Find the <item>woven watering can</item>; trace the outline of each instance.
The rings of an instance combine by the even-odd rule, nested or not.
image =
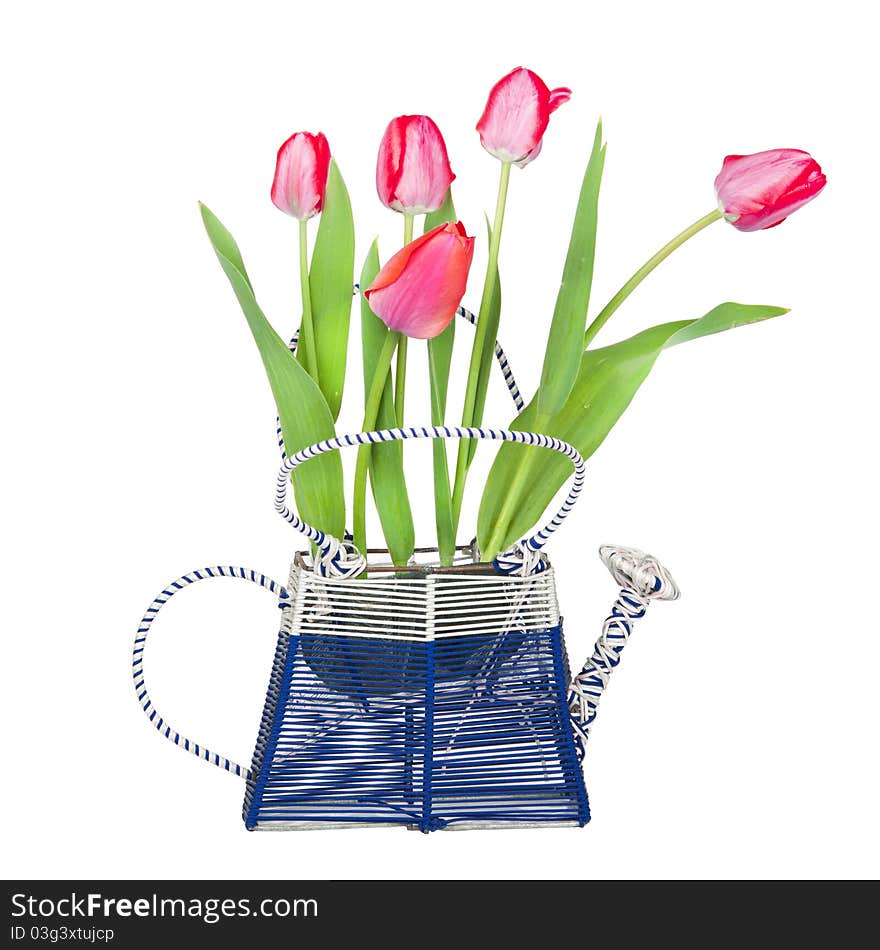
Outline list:
[[[584,462],[572,446],[546,435],[508,430],[431,427],[384,430],[341,437],[311,446],[282,462],[277,481],[276,510],[311,542],[314,555],[296,554],[286,588],[253,569],[211,566],[178,578],[155,598],[141,621],[135,640],[133,670],[138,699],[153,725],[174,744],[246,780],[243,816],[248,830],[397,825],[423,830],[549,825],[582,826],[591,818],[581,767],[586,740],[602,693],[637,619],[643,616],[651,599],[675,599],[679,590],[657,560],[634,549],[605,546],[599,552],[621,589],[590,658],[572,679],[569,670],[552,566],[541,548],[573,506],[583,482]],[[405,569],[365,557],[347,540],[335,539],[302,521],[285,503],[290,472],[311,457],[346,446],[410,438],[471,438],[514,441],[563,453],[575,463],[574,483],[559,513],[542,529],[491,563],[481,563],[475,544],[459,550],[453,566],[440,567],[423,548]],[[154,707],[145,684],[143,662],[148,635],[158,611],[175,593],[200,580],[222,575],[254,582],[279,598],[282,619],[264,708],[250,769],[178,733]]]
[[[528,166],[538,155],[552,114],[571,97],[569,87],[550,88],[534,71],[518,66],[493,86],[477,126],[483,148],[501,163],[494,219],[487,223],[488,252],[478,317],[462,307],[477,241],[458,217],[450,185],[455,178],[440,129],[428,115],[397,116],[384,130],[376,166],[376,187],[383,206],[403,215],[403,245],[383,262],[375,237],[354,285],[355,223],[347,190],[324,133],[296,132],[278,150],[271,195],[274,206],[298,222],[303,350],[283,341],[262,310],[235,237],[211,210],[201,204],[202,224],[260,353],[279,417],[276,510],[308,543],[307,553],[296,554],[285,586],[244,568],[214,566],[182,576],[156,596],[137,630],[133,669],[138,700],[157,730],[187,751],[245,779],[244,821],[249,830],[396,824],[417,830],[587,824],[590,814],[581,765],[597,705],[634,626],[652,600],[677,598],[676,583],[655,559],[633,548],[602,546],[599,553],[621,589],[592,652],[573,677],[569,668],[553,570],[543,548],[574,506],[584,485],[586,461],[606,437],[665,348],[782,315],[786,308],[723,302],[700,317],[663,323],[599,348],[592,346],[597,335],[640,283],[678,247],[721,219],[742,232],[773,228],[823,189],[826,177],[810,154],[796,148],[725,157],[711,210],[678,233],[631,275],[589,323],[601,187],[606,149],[600,120],[582,179],[536,392],[527,406],[497,338],[502,309],[500,249],[511,168]],[[177,733],[153,705],[144,682],[143,653],[156,614],[172,595],[198,580],[228,575],[259,584],[278,598],[282,620],[251,766],[243,766]],[[414,439],[459,440],[453,479],[444,444],[433,444],[436,549],[415,548],[416,533],[401,446],[377,454],[372,445]],[[346,374],[352,291],[360,300],[364,431],[337,437]],[[478,539],[466,547],[455,547],[476,439],[544,450],[547,459],[502,444],[485,480],[477,521]],[[426,341],[432,426],[406,427],[407,362],[409,341]],[[446,426],[457,314],[475,328],[458,426]],[[510,429],[481,428],[493,363],[495,357],[517,413]],[[312,459],[350,447],[358,449],[351,496],[352,535],[346,533],[345,477],[339,458]],[[368,549],[367,506],[369,484],[388,552]],[[549,522],[533,531],[567,476],[574,475],[567,497]],[[295,482],[305,520],[287,506],[291,477]],[[321,217],[309,257],[309,220]],[[424,215],[422,235],[414,238],[414,221]]]

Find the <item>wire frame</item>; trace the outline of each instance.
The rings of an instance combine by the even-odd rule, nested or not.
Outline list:
[[[289,588],[291,607],[285,610],[244,805],[244,820],[249,829],[278,830],[294,828],[400,824],[426,832],[446,828],[550,824],[584,825],[590,816],[567,708],[568,671],[552,569],[527,578],[498,576],[469,561],[466,550],[450,570],[427,560],[404,572],[375,570],[356,582],[320,578],[309,569],[308,559],[299,556],[292,567]]]

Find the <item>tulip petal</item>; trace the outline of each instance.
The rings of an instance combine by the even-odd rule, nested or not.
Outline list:
[[[566,87],[559,87],[550,91],[548,106],[551,113],[557,110],[560,106],[571,99],[572,90]]]
[[[271,190],[271,200],[282,211],[300,220],[307,219],[319,213],[322,208],[329,169],[330,151],[326,137],[321,133],[297,132],[282,144],[277,154],[275,174]]]
[[[796,149],[774,149],[749,155],[727,155],[714,183],[719,204],[727,220],[741,231],[763,230],[778,224],[817,195],[825,185],[826,179],[819,166],[807,152]]]
[[[497,82],[490,92],[485,109],[477,125],[483,147],[500,160],[525,165],[538,156],[541,141],[548,124],[551,113],[570,98],[570,90],[563,86],[551,91],[540,77],[529,69],[518,67]]]
[[[393,255],[382,268],[377,276],[365,293],[369,300],[369,295],[395,282],[406,267],[415,250],[432,238],[435,232],[447,226],[442,225],[432,231],[427,232],[406,245]]]
[[[404,128],[399,120],[391,120],[381,140],[377,159],[376,184],[380,199],[386,206],[391,206],[403,168],[403,155],[405,148],[405,139]]]
[[[409,214],[425,214],[439,208],[455,176],[451,169],[444,140],[435,122],[428,115],[399,116],[390,122],[380,144],[376,173],[377,192],[383,203],[394,210]]]
[[[518,167],[523,168],[537,158],[541,151],[543,146],[543,139],[541,139],[527,155],[518,161],[514,162]]]
[[[402,332],[411,337],[423,339],[432,338],[442,332],[452,319],[464,293],[473,253],[474,239],[467,236],[462,224],[441,224],[409,244],[395,255],[385,266],[365,293],[373,312],[383,320],[389,328]]]

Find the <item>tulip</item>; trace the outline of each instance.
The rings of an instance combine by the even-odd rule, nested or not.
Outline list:
[[[487,339],[489,315],[497,285],[499,253],[511,166],[525,167],[539,155],[550,115],[570,98],[571,90],[565,87],[550,90],[540,77],[530,70],[519,66],[497,82],[491,90],[484,111],[476,126],[483,147],[502,162],[494,222],[491,228],[487,269],[472,350],[463,406],[462,423],[463,427],[480,426],[493,351],[494,340]],[[468,470],[473,458],[473,445],[463,441],[459,444],[452,498],[453,527],[457,528]]]
[[[748,155],[729,155],[724,160],[722,168],[715,180],[715,187],[718,203],[726,219],[736,228],[742,231],[753,231],[771,228],[781,223],[785,218],[811,200],[825,187],[826,179],[819,165],[807,152],[795,149],[773,149]]]
[[[442,224],[406,245],[387,262],[365,293],[373,312],[391,329],[417,339],[429,339],[437,336],[449,325],[464,294],[473,254],[474,238],[467,236],[463,225],[459,222]]]
[[[388,124],[380,144],[376,169],[376,188],[381,201],[389,208],[404,214],[404,246],[412,241],[414,215],[432,212],[439,209],[455,176],[451,169],[444,140],[435,122],[428,115],[398,116]],[[398,425],[403,423],[407,360],[407,340],[404,336],[398,345],[394,403]]]
[[[551,113],[570,98],[571,90],[564,87],[550,90],[540,77],[530,70],[518,67],[495,84],[490,92],[485,109],[477,125],[483,147],[501,161],[524,166],[536,158],[539,153]]]
[[[302,307],[302,320],[299,342],[298,358],[315,381],[319,382],[317,355],[312,313],[307,254],[307,221],[322,211],[324,202],[331,156],[327,140],[323,133],[298,132],[285,141],[278,151],[271,195],[272,202],[283,212],[297,219],[299,223],[299,261]]]
[[[399,116],[390,122],[380,143],[376,171],[376,185],[380,199],[388,208],[408,215],[423,214],[437,210],[441,205],[451,183],[456,178],[451,169],[444,140],[435,122],[428,115]]]
[[[278,151],[274,178],[271,191],[271,200],[281,211],[301,221],[311,218],[322,210],[325,195],[330,159],[330,150],[326,137],[321,133],[298,132],[285,141]]]

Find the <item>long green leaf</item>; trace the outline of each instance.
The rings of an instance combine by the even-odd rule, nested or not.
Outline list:
[[[355,235],[350,198],[335,161],[331,159],[324,202],[310,266],[309,280],[320,386],[334,419],[338,418],[343,394],[353,289]]]
[[[456,540],[452,514],[451,491],[446,445],[444,440],[434,439],[432,443],[434,474],[435,520],[441,564],[450,564],[454,556]],[[430,387],[431,419],[433,425],[444,425],[447,405],[448,385],[456,328],[456,318],[453,319],[445,330],[437,336],[428,340],[428,354]],[[425,216],[423,233],[441,224],[457,220],[452,194],[450,187],[439,210]]]
[[[474,409],[473,426],[478,427],[482,424],[490,377],[495,368],[494,350],[498,333],[502,303],[502,296],[500,274],[496,266],[494,287],[486,317],[487,321],[487,329],[478,379]],[[478,440],[469,440],[468,447],[467,466],[471,465],[478,446]],[[487,244],[491,244],[491,226],[487,216],[486,220]]]
[[[370,475],[373,496],[389,551],[395,565],[405,565],[412,555],[415,544],[415,532],[404,472],[402,442],[392,442],[374,446],[370,453],[371,464]],[[362,348],[363,354],[365,396],[371,385],[377,362],[389,331],[384,323],[372,311],[362,293],[361,299]],[[389,373],[383,393],[377,418],[377,428],[392,428],[396,426],[392,381]],[[360,286],[365,289],[371,284],[380,268],[378,242],[374,241],[367,255],[360,278]]]
[[[562,278],[547,342],[541,380],[537,395],[537,410],[540,417],[553,415],[561,409],[569,395],[577,377],[589,303],[593,274],[598,214],[598,201],[606,149],[602,142],[602,125],[600,120],[597,126],[591,155],[584,175]]]
[[[723,303],[699,319],[673,322],[653,327],[617,344],[584,352],[574,386],[564,407],[544,423],[544,432],[573,444],[585,459],[594,453],[627,407],[663,349],[700,337],[771,318],[788,312],[784,308]],[[537,448],[506,443],[501,446],[487,481],[480,508],[478,523],[479,546],[484,558],[491,558],[531,531],[573,468],[570,461],[556,454]],[[538,416],[536,399],[510,424],[512,429],[531,430]]]
[[[296,360],[284,342],[271,326],[256,301],[238,246],[230,233],[205,205],[201,205],[201,215],[211,243],[243,311],[260,353],[276,403],[287,455],[292,455],[306,446],[335,436],[333,420],[326,402],[317,386]],[[306,521],[337,537],[342,537],[345,529],[345,507],[342,465],[338,453],[328,453],[309,460],[296,470],[293,480],[298,510]]]

